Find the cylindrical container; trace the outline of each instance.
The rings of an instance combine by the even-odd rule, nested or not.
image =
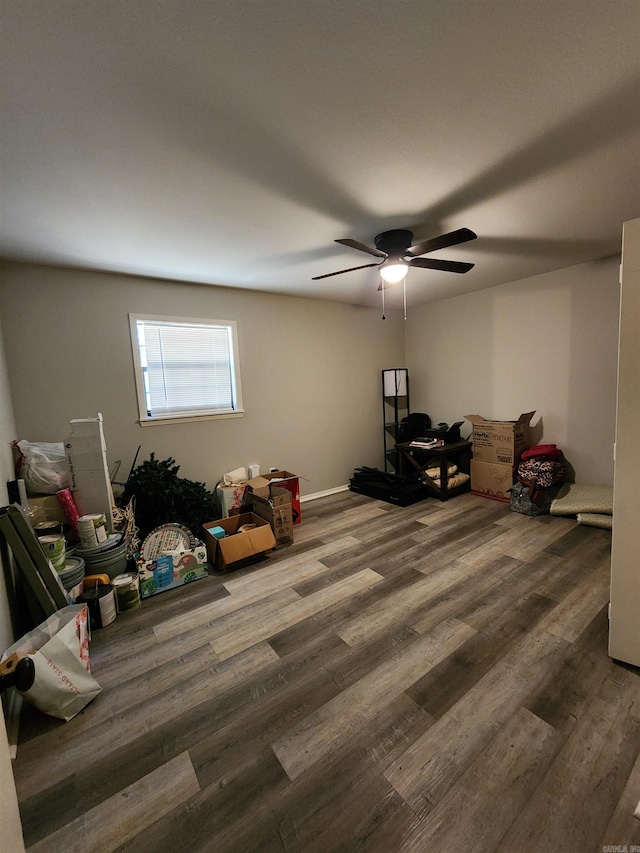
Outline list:
[[[50,560],[54,567],[58,572],[64,569],[66,564],[65,551],[65,538],[61,535],[47,535],[39,538],[40,545],[48,559]]]
[[[125,573],[113,578],[112,583],[116,599],[116,607],[118,614],[135,609],[140,605],[140,588],[138,575],[134,573]]]
[[[111,535],[99,548],[92,549],[78,548],[75,552],[85,560],[88,574],[106,574],[112,579],[125,572],[127,567],[126,540],[122,534]]]
[[[116,611],[114,591],[111,586],[103,585],[98,585],[86,591],[77,599],[77,603],[87,603],[90,617],[90,625],[92,629],[102,628],[113,622],[116,617]]]
[[[82,558],[70,556],[66,558],[66,567],[62,570],[58,572],[59,578],[63,586],[74,602],[84,591],[85,564]]]
[[[94,548],[107,540],[108,534],[106,526],[106,519],[104,513],[96,513],[82,516],[78,520],[78,530],[81,546],[84,549]]]
[[[61,535],[63,531],[61,523],[55,520],[45,520],[35,525],[34,530],[38,539],[44,536],[57,535]]]

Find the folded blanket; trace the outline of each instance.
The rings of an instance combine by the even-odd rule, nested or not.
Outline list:
[[[563,516],[568,515],[576,515],[580,513],[591,513],[613,515],[613,489],[609,487],[589,484],[567,483],[562,486],[557,496],[551,505],[550,514]]]
[[[613,523],[613,516],[611,515],[594,513],[577,513],[577,520],[579,524],[583,525],[608,529],[612,529]]]

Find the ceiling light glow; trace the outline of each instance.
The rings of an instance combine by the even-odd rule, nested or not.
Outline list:
[[[396,283],[402,280],[405,276],[408,269],[408,265],[404,263],[394,263],[387,265],[383,264],[380,268],[380,274],[384,281],[388,283]]]

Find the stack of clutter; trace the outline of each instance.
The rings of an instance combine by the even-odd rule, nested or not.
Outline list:
[[[511,499],[511,491],[514,481],[514,468],[520,460],[523,452],[531,446],[530,422],[536,411],[520,414],[518,419],[513,421],[489,420],[479,415],[464,415],[472,425],[473,457],[471,463],[471,493],[509,503]]]
[[[563,453],[554,443],[535,446],[522,452],[520,461],[515,470],[516,482],[512,488],[510,504],[513,511],[532,516],[549,514],[551,505],[566,477],[566,467]]]
[[[116,533],[108,536],[105,540],[95,547],[90,548],[78,547],[74,553],[85,561],[87,574],[107,574],[111,579],[125,572],[127,567],[126,540],[123,533]]]

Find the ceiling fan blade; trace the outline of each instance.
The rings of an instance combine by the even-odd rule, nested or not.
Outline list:
[[[460,262],[425,258],[414,258],[409,260],[409,266],[457,273],[465,273],[474,267],[473,263]]]
[[[340,239],[333,241],[340,244],[365,252],[377,257],[386,258],[388,254],[376,248],[368,246],[356,240],[347,238],[345,239]]]
[[[359,266],[338,271],[314,277],[312,277],[312,280],[317,280],[348,272],[371,267],[376,267],[381,264],[372,263]]]
[[[438,249],[447,248],[451,246],[460,244],[478,238],[476,233],[467,228],[461,228],[456,230],[432,239],[427,240],[410,247],[405,254],[410,257],[415,257]]]

